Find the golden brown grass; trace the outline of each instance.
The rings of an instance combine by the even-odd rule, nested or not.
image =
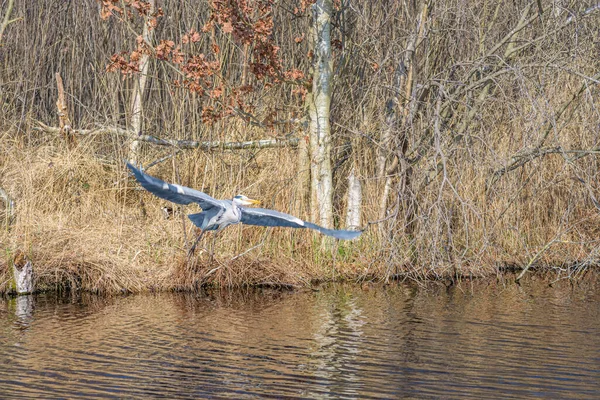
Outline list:
[[[10,256],[17,249],[24,249],[34,261],[39,288],[67,288],[109,292],[150,290],[193,289],[201,285],[302,284],[334,278],[367,279],[406,274],[419,278],[433,278],[454,275],[488,275],[504,264],[527,265],[539,252],[538,263],[554,266],[568,266],[588,258],[593,262],[597,244],[599,217],[582,185],[571,177],[571,167],[579,173],[593,167],[583,163],[568,167],[557,155],[549,156],[537,166],[525,168],[497,184],[491,193],[485,194],[486,170],[474,163],[457,160],[447,179],[454,189],[440,191],[439,180],[418,195],[422,218],[412,239],[392,226],[381,234],[379,226],[374,226],[357,242],[341,243],[335,257],[318,253],[315,237],[309,232],[236,226],[223,231],[216,240],[215,259],[211,260],[202,248],[195,263],[187,263],[185,243],[191,241],[195,233],[190,223],[179,214],[167,221],[159,208],[166,204],[142,190],[126,174],[122,164],[108,164],[99,159],[97,146],[84,140],[70,151],[58,138],[36,146],[23,143],[15,135],[5,134],[1,153],[10,154],[1,165],[2,186],[13,193],[18,205],[18,215],[15,226],[2,232],[5,253],[3,287],[7,281]],[[242,162],[239,154],[221,155],[218,163],[211,154],[184,154],[177,161],[181,182],[223,198],[239,192],[263,199],[268,207],[294,212],[294,150],[274,150],[262,152],[249,163]],[[377,202],[377,191],[367,181],[364,201],[366,221],[377,218],[369,208]],[[166,163],[150,172],[167,180],[174,180],[172,164]],[[505,128],[516,139],[521,133],[512,126]],[[204,248],[211,245],[212,237],[208,234],[203,242]],[[495,144],[496,152],[511,145]],[[187,213],[195,212],[194,207],[188,207]],[[453,233],[449,242],[448,229]]]
[[[13,193],[18,205],[16,224],[1,235],[4,251],[1,291],[6,289],[10,256],[18,249],[23,249],[34,262],[38,289],[71,289],[104,292],[159,290],[194,290],[204,285],[223,286],[262,285],[309,285],[313,282],[335,279],[355,280],[411,277],[415,279],[433,279],[454,276],[489,276],[505,265],[525,265],[542,249],[537,265],[568,266],[593,255],[600,220],[592,207],[580,207],[589,200],[580,185],[566,174],[562,163],[547,159],[535,182],[536,193],[527,187],[518,192],[519,182],[508,179],[497,187],[493,196],[482,196],[486,176],[477,168],[462,164],[460,176],[453,179],[456,194],[423,192],[419,198],[421,208],[432,207],[427,219],[421,221],[412,239],[402,234],[384,237],[374,225],[358,241],[340,243],[333,255],[320,253],[318,236],[306,231],[239,226],[227,228],[215,240],[214,260],[207,254],[214,238],[207,233],[193,261],[187,261],[186,250],[197,232],[178,210],[172,218],[166,220],[160,207],[168,204],[140,189],[120,164],[108,164],[98,159],[93,146],[85,141],[69,151],[59,140],[30,147],[15,140],[4,140],[3,152],[12,155],[1,164],[2,185]],[[183,155],[176,161],[182,183],[226,198],[239,191],[266,200],[266,206],[293,212],[294,190],[284,183],[294,181],[293,150],[276,150],[262,152],[254,161],[254,169],[233,161],[240,156],[232,153],[223,159],[230,162],[229,180],[222,181],[213,173],[207,156]],[[149,172],[172,181],[172,164],[168,163]],[[452,247],[438,241],[446,223],[452,224]],[[377,199],[366,190],[364,215],[369,218],[368,205]],[[189,205],[183,213],[197,212],[197,207]],[[448,209],[458,215],[447,215]],[[569,223],[563,222],[567,212]]]
[[[235,226],[221,232],[215,240],[214,259],[209,258],[208,250],[213,244],[213,234],[206,234],[193,260],[187,260],[187,248],[196,235],[194,227],[178,210],[172,218],[165,219],[161,207],[169,204],[140,189],[134,178],[128,177],[123,165],[109,165],[97,159],[85,141],[72,150],[61,149],[60,141],[31,148],[9,140],[10,148],[3,149],[12,156],[1,164],[3,174],[2,185],[12,192],[17,202],[18,216],[12,229],[2,231],[1,237],[5,254],[2,260],[3,271],[0,292],[6,289],[11,255],[18,249],[24,249],[34,263],[38,289],[68,289],[105,292],[160,290],[190,290],[204,285],[229,286],[252,285],[305,285],[316,279],[356,275],[347,273],[348,257],[340,257],[336,260],[316,254],[312,244],[319,241],[310,232]],[[199,161],[185,159],[179,162],[182,183],[209,191],[213,186],[217,197],[229,197],[245,188],[244,193],[263,198],[268,206],[284,209],[291,203],[284,186],[278,191],[277,183],[286,181],[285,174],[293,172],[280,168],[276,180],[266,167],[254,173],[237,171],[230,184],[219,186],[204,174]],[[274,157],[268,154],[257,159],[258,163],[277,164],[285,150]],[[165,173],[169,168],[165,166],[150,172],[169,180]],[[199,211],[198,206],[188,206],[183,215]]]
[[[122,137],[102,136],[79,138],[77,145],[69,147],[61,137],[34,131],[35,119],[56,126],[54,72],[61,72],[74,127],[127,126],[132,82],[104,71],[108,58],[117,51],[134,48],[135,38],[125,25],[99,22],[94,1],[70,3],[70,12],[59,12],[48,25],[44,8],[18,3],[14,15],[28,15],[27,23],[10,25],[0,49],[0,185],[17,200],[17,220],[9,230],[2,219],[0,292],[5,290],[11,256],[20,248],[33,260],[40,288],[70,288],[97,291],[194,289],[201,285],[291,284],[306,285],[315,280],[422,279],[463,276],[490,276],[506,266],[553,268],[562,276],[573,276],[599,262],[600,213],[592,199],[600,199],[600,180],[597,78],[589,79],[598,72],[597,11],[566,26],[566,11],[545,3],[544,18],[536,18],[514,38],[523,50],[505,57],[510,40],[486,56],[515,27],[526,9],[534,17],[538,11],[524,4],[497,8],[494,2],[437,1],[427,25],[427,38],[417,46],[414,59],[414,98],[408,100],[411,112],[394,129],[386,150],[409,163],[410,173],[394,170],[386,220],[370,226],[360,240],[339,244],[331,254],[319,251],[319,237],[310,232],[237,226],[223,231],[216,240],[214,261],[202,250],[191,265],[185,253],[195,234],[190,222],[180,215],[165,220],[160,207],[167,204],[143,191],[127,175],[123,164],[128,144]],[[363,185],[363,223],[378,220],[383,182],[375,167],[386,125],[386,102],[393,98],[395,72],[424,2],[366,2],[346,11],[343,31],[336,27],[332,35],[346,46],[333,54],[336,74],[332,107],[335,221],[340,228],[344,225],[348,171],[354,168]],[[207,152],[187,150],[148,171],[152,175],[202,190],[220,199],[240,193],[263,200],[265,206],[312,219],[299,198],[297,158],[294,148]],[[201,117],[202,99],[172,87],[170,69],[158,64],[154,67],[144,105],[144,133],[172,139],[236,141],[289,136],[303,138],[306,133],[300,123],[261,129],[231,117],[207,127]],[[285,66],[308,70],[307,41],[295,42],[307,30],[308,19],[289,17],[285,1],[277,10],[277,39]],[[257,117],[262,120],[275,108],[277,120],[303,116],[302,104],[286,84],[258,89],[253,100]],[[182,28],[198,27],[210,15],[207,4],[165,0],[165,12],[180,16],[180,20],[165,18],[156,35],[177,35]],[[226,34],[216,36],[232,84],[239,83],[241,53]],[[489,184],[495,172],[511,163],[515,155],[530,152],[526,163]],[[170,153],[172,149],[145,146],[142,157],[145,164]],[[487,74],[491,83],[486,97],[482,84],[464,92],[459,91]],[[566,150],[538,157],[530,151],[537,146]],[[441,103],[448,105],[442,122],[436,107]],[[570,1],[570,10],[582,11],[580,2]],[[206,235],[201,248],[210,247],[213,236]],[[408,186],[399,185],[405,175],[411,175]],[[183,213],[198,212],[191,205]]]

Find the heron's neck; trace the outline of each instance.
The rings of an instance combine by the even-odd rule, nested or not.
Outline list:
[[[241,215],[241,210],[234,198],[232,201],[232,211],[235,216],[239,218]]]

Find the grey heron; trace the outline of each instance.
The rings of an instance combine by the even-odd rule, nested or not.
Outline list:
[[[191,253],[204,232],[214,230],[219,231],[230,225],[239,223],[258,226],[274,227],[306,228],[315,230],[325,235],[344,240],[353,239],[361,235],[362,231],[339,230],[329,229],[300,219],[291,215],[273,210],[261,208],[249,208],[245,206],[260,204],[260,202],[249,198],[243,195],[237,195],[230,200],[218,200],[200,191],[176,184],[171,184],[149,175],[138,169],[128,162],[127,167],[131,170],[142,187],[159,198],[179,204],[187,205],[191,203],[197,203],[202,208],[202,212],[188,215],[189,219],[202,231],[196,242],[190,251]]]

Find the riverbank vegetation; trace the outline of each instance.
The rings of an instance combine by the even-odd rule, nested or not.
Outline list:
[[[0,64],[0,241],[2,250],[0,292],[9,290],[12,258],[20,250],[34,263],[37,288],[66,288],[108,292],[189,289],[204,285],[304,284],[331,279],[373,280],[454,278],[493,275],[505,269],[554,268],[560,276],[573,277],[598,264],[600,213],[599,35],[600,9],[596,1],[489,1],[485,0],[316,2],[260,1],[38,1],[33,4],[17,0],[1,3]],[[357,225],[366,230],[358,240],[330,244],[314,233],[297,230],[234,226],[220,233],[214,243],[214,258],[208,254],[214,240],[206,234],[199,255],[188,261],[187,251],[197,233],[185,215],[199,210],[191,205],[182,210],[149,195],[127,173],[124,160],[138,161],[154,176],[201,190],[217,198],[230,198],[239,192],[262,200],[264,205],[337,229]]]

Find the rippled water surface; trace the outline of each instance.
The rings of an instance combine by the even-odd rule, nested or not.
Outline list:
[[[250,291],[197,295],[163,294],[106,298],[90,296],[58,298],[53,295],[38,295],[27,305],[27,299],[0,299],[0,393],[2,398],[36,397],[127,398],[244,398],[248,397],[299,398],[469,398],[502,397],[600,398],[600,296],[594,284],[548,286],[546,281],[529,282],[522,285],[489,283],[465,284],[451,289],[396,286],[387,288],[338,286],[302,292]]]

